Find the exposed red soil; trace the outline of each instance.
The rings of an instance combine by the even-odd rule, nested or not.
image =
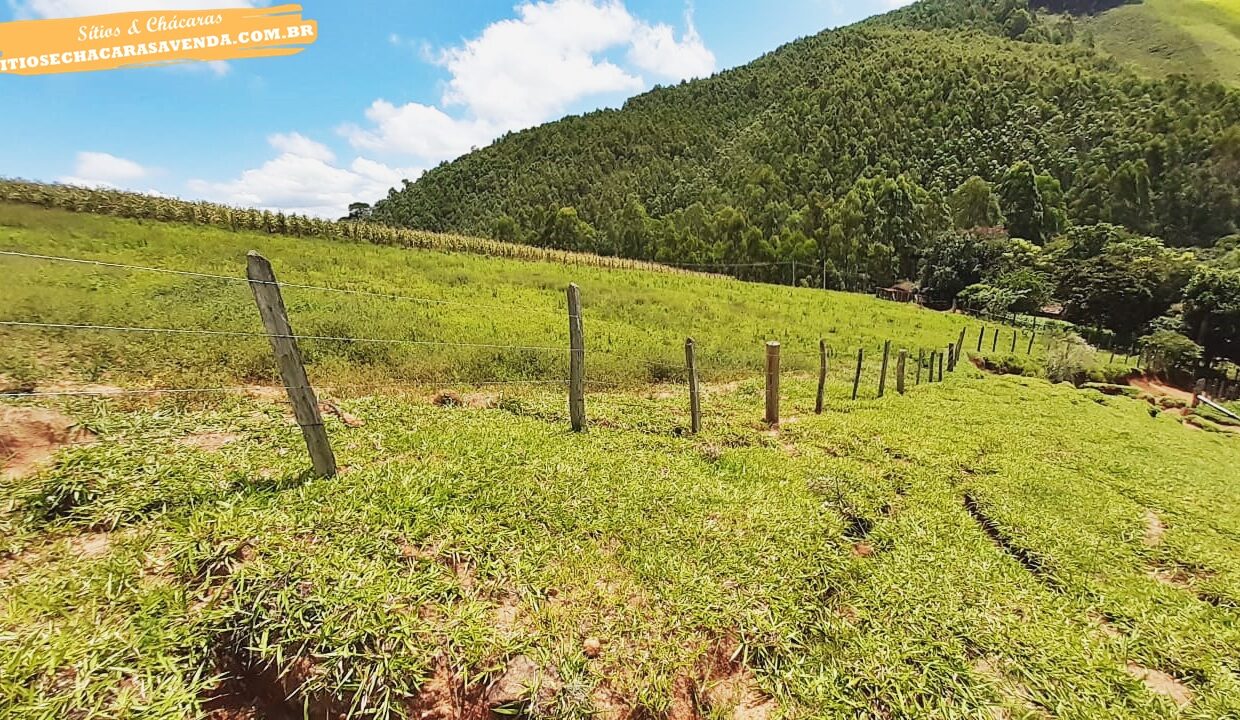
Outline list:
[[[1144,392],[1156,397],[1170,397],[1187,402],[1192,402],[1192,392],[1183,390],[1167,385],[1156,379],[1146,376],[1137,376],[1129,379],[1128,384]]]
[[[29,407],[2,407],[0,411],[0,460],[6,477],[20,477],[41,467],[59,450],[64,447],[93,441],[95,435],[77,425],[74,420],[54,410]]]
[[[761,690],[751,670],[743,664],[739,645],[734,638],[723,638],[713,643],[704,657],[692,671],[676,678],[673,684],[673,699],[666,716],[668,720],[700,720],[706,716],[728,717],[734,720],[768,720],[776,711],[776,702]]]

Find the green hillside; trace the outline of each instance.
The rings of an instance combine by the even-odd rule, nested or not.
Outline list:
[[[1037,190],[1025,200],[1003,194],[990,225],[1005,221],[1013,235],[1041,244],[1071,224],[1114,223],[1173,245],[1207,247],[1236,230],[1240,212],[1240,93],[1186,81],[1145,79],[1078,42],[1078,21],[993,0],[927,0],[867,23],[798,40],[747,65],[710,78],[658,89],[629,101],[622,109],[573,117],[512,135],[432,171],[376,204],[377,218],[412,227],[479,234],[531,244],[682,263],[785,263],[728,271],[754,278],[786,281],[796,261],[798,282],[858,289],[916,274],[934,237],[958,224],[949,207],[953,193],[974,175],[998,189],[1026,161],[1037,175]],[[1037,212],[1037,222],[1021,222],[1021,217]]]
[[[1226,426],[1139,399],[1027,377],[988,374],[966,361],[935,384],[910,371],[906,390],[878,395],[877,344],[913,350],[942,347],[966,329],[971,350],[979,325],[962,317],[866,297],[692,275],[392,247],[0,204],[0,320],[107,328],[3,326],[0,352],[0,718],[483,720],[489,718],[725,720],[1080,717],[1213,720],[1240,714],[1234,650],[1240,645],[1240,438]],[[341,471],[334,479],[311,477],[300,432],[289,415],[241,268],[247,249],[270,256],[302,347]],[[564,385],[565,284],[581,284],[586,342],[588,432],[570,432]],[[1104,357],[1039,333],[1032,356],[1009,352],[1009,327],[972,360],[1036,373],[1068,358],[1106,372]],[[781,424],[762,423],[764,340],[784,340]],[[688,433],[683,340],[691,332],[699,342],[704,430]],[[822,414],[815,413],[817,337],[834,348]],[[853,400],[854,349],[871,358]],[[119,331],[118,327],[192,331],[188,334]]]
[[[1091,34],[1098,49],[1136,66],[1149,75],[1156,77],[1177,73],[1205,81],[1216,80],[1232,86],[1240,85],[1240,0],[1144,0],[1138,4],[1125,5],[1082,20],[1081,27]]]

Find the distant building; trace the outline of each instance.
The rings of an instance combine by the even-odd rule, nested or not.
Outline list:
[[[918,300],[921,294],[919,286],[915,283],[909,280],[905,280],[897,283],[890,287],[876,289],[876,297],[883,299],[899,302],[913,302]]]
[[[1052,302],[1042,306],[1035,315],[1043,317],[1055,319],[1062,319],[1066,312],[1066,308],[1065,304]]]

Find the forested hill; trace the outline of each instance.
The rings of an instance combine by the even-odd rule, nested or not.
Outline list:
[[[745,66],[706,79],[652,91],[629,101],[622,109],[569,118],[514,135],[438,168],[380,202],[373,210],[378,219],[431,230],[467,232],[533,244],[682,263],[797,262],[799,282],[816,285],[825,284],[855,290],[921,273],[941,234],[956,227],[1002,226],[1012,235],[1042,246],[1070,227],[1110,222],[1173,246],[1210,247],[1237,230],[1240,190],[1240,94],[1216,84],[1144,79],[1073,40],[1073,18],[1042,13],[1018,0],[926,0],[872,21],[794,42]],[[788,282],[789,265],[736,269],[734,274]]]

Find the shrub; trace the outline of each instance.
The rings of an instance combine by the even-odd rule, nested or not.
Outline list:
[[[1175,368],[1187,366],[1201,359],[1203,351],[1202,347],[1181,333],[1163,329],[1141,338],[1140,343],[1147,356],[1148,367],[1158,373],[1164,373]]]

